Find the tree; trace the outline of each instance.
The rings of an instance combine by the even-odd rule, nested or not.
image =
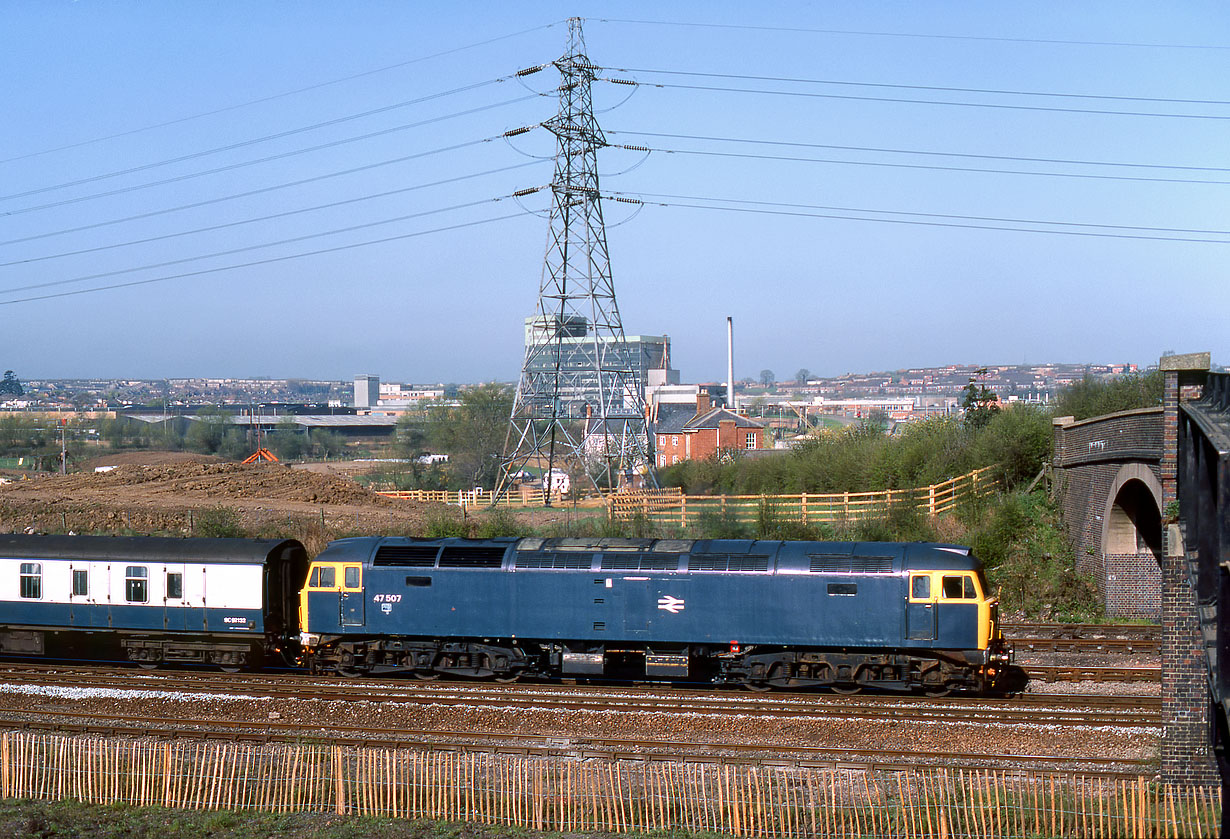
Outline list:
[[[24,390],[19,380],[12,370],[8,370],[3,373],[3,378],[0,382],[0,395],[8,395],[18,397],[24,395]]]
[[[987,368],[979,368],[969,379],[967,386],[963,389],[961,406],[965,411],[965,422],[967,426],[975,429],[985,427],[999,409],[998,398],[985,384],[988,373]]]
[[[812,376],[811,372],[806,368],[800,368],[795,375],[795,380],[796,384],[805,384]]]
[[[773,371],[767,368],[760,371],[760,383],[766,387],[772,388],[776,380]]]
[[[488,384],[462,391],[457,407],[441,407],[430,411],[427,432],[427,438],[433,449],[450,454],[449,470],[458,486],[467,488],[477,486],[493,488],[496,480],[513,403],[513,393],[508,387],[497,384]]]

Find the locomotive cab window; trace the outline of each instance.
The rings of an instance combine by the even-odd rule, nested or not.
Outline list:
[[[970,599],[977,599],[977,594],[972,577],[966,575],[956,576],[945,575],[942,579],[942,590],[943,598],[947,600]]]
[[[911,576],[910,598],[916,600],[929,600],[931,597],[931,583],[930,576],[926,574],[919,574]]]
[[[20,597],[28,599],[41,599],[41,584],[42,578],[41,563],[20,563]]]
[[[344,588],[350,590],[355,590],[361,588],[361,567],[357,565],[349,566],[344,567],[343,575],[344,583]]]
[[[125,573],[125,599],[131,603],[143,603],[148,602],[148,569],[141,566],[127,566]]]
[[[314,589],[332,589],[336,588],[336,568],[332,566],[316,566],[312,569],[308,585],[308,587]]]

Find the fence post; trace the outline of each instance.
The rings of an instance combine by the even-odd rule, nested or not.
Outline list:
[[[340,746],[334,746],[334,768],[335,790],[335,811],[337,815],[346,815],[346,810],[345,779],[343,775],[343,767],[342,750]]]

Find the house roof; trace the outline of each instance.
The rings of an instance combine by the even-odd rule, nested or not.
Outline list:
[[[658,405],[657,418],[652,430],[656,434],[679,434],[683,432],[689,420],[696,416],[696,408],[694,404],[675,404],[666,403]]]
[[[737,428],[763,428],[764,424],[733,412],[725,408],[720,407],[711,409],[703,414],[697,415],[688,421],[683,427],[685,431],[718,428],[721,422],[733,421]]]

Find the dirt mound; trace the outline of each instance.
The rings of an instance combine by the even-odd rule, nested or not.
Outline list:
[[[110,454],[89,460],[80,464],[81,471],[92,472],[96,467],[131,465],[161,465],[191,463],[223,463],[223,459],[216,456],[183,451],[133,451]]]
[[[393,502],[347,479],[292,469],[281,464],[189,463],[154,465],[120,465],[108,472],[45,477],[34,481],[6,485],[2,491],[20,493],[36,490],[41,494],[70,497],[123,495],[125,490],[139,489],[142,495],[188,499],[206,499],[215,504],[231,500],[263,500],[335,505],[390,506]]]

